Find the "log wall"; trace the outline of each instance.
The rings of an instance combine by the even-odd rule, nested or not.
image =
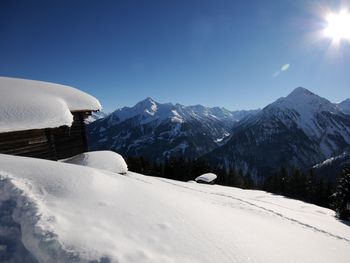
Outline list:
[[[84,117],[81,113],[74,114],[74,119],[73,123],[71,127],[62,127],[60,131],[55,130],[54,134],[55,148],[57,159],[62,159],[70,157],[87,151],[87,146],[85,130]]]
[[[86,139],[84,119],[86,116],[86,112],[73,112],[74,120],[72,126],[68,127],[64,126],[56,129],[44,129],[30,130],[14,132],[0,133],[0,153],[23,156],[55,160],[67,158],[87,151],[87,143]]]

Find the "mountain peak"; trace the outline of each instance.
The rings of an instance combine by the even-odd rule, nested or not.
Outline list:
[[[312,105],[317,108],[327,106],[328,108],[330,107],[334,107],[334,106],[331,102],[324,98],[312,92],[307,89],[302,87],[299,87],[295,89],[286,97],[281,99],[286,103],[291,104],[290,106],[295,107],[298,105],[302,106],[304,108],[310,107]]]
[[[137,104],[144,104],[142,105],[148,104],[152,104],[157,103],[154,99],[150,97],[146,97],[146,98],[138,102]]]
[[[302,87],[298,87],[291,92],[288,96],[281,98],[267,106],[264,108],[268,111],[277,109],[278,111],[282,110],[283,112],[286,108],[287,111],[293,110],[297,112],[300,116],[304,116],[306,118],[313,116],[318,113],[323,111],[336,112],[338,111],[337,107],[332,103],[326,99],[317,95],[310,91]]]
[[[142,111],[148,109],[152,109],[154,112],[157,108],[157,104],[158,105],[160,104],[154,100],[150,97],[148,97],[143,100],[139,101],[133,108],[137,109]]]
[[[350,115],[350,99],[348,99],[350,98],[346,99],[343,101],[337,104],[338,108],[344,113]]]
[[[339,103],[340,104],[350,104],[350,98],[348,98]]]
[[[159,104],[160,103],[155,102],[151,97],[147,97],[147,98],[137,103],[133,108],[137,113],[141,113],[142,112],[150,115],[154,115],[158,108]]]
[[[316,95],[307,89],[302,87],[298,87],[294,89],[287,97],[294,96],[301,96],[314,95]]]

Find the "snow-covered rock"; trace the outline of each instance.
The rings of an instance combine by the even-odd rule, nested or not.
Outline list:
[[[79,165],[86,166],[94,168],[101,169],[117,173],[124,174],[128,171],[127,165],[125,161],[121,155],[117,153],[110,151],[95,151],[93,152],[89,152],[83,153],[73,157],[63,160],[63,162],[68,163]]]
[[[253,262],[288,263],[344,263],[350,258],[350,227],[335,219],[333,211],[313,205],[260,191],[245,190],[214,185],[192,184],[147,176],[128,172],[127,176],[87,167],[52,161],[5,155],[0,155],[0,205],[2,209],[6,208],[6,213],[0,213],[0,235],[1,255],[5,255],[10,263],[51,263],[55,262],[76,263],[110,262],[137,263],[149,262],[156,263],[194,262],[209,263],[215,262],[226,263],[238,262],[243,263]],[[11,235],[16,229],[17,235]]]
[[[48,128],[53,128],[65,125],[71,126],[73,119],[71,112],[75,111],[94,110],[100,110],[101,106],[98,100],[86,93],[72,87],[46,82],[13,78],[0,77],[0,132],[6,132],[22,130]]]
[[[203,182],[210,183],[214,181],[217,177],[218,176],[213,173],[207,173],[203,174],[199,176],[194,180],[197,182],[201,182],[201,181]]]
[[[350,228],[336,219],[333,211],[313,205],[260,191],[245,190],[214,185],[192,184],[147,176],[128,172],[127,176],[82,166],[37,159],[4,155],[0,155],[0,205],[7,213],[0,213],[1,235],[0,242],[2,255],[7,256],[7,261],[15,263],[50,263],[55,262],[78,263],[108,262],[139,263],[148,262],[157,263],[184,262],[219,263],[278,262],[293,263],[297,262],[310,263],[346,262],[350,256]],[[15,229],[18,234],[12,235]]]

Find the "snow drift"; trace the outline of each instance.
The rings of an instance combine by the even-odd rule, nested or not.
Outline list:
[[[73,119],[71,112],[75,111],[94,110],[100,110],[101,106],[98,100],[86,93],[74,88],[68,86],[57,84],[39,81],[12,78],[0,77],[0,90],[1,94],[0,101],[0,132],[6,132],[33,129],[50,128],[54,128],[65,125],[71,126]]]
[[[73,157],[63,160],[63,162],[68,163],[91,167],[94,168],[105,170],[117,173],[124,174],[128,171],[127,165],[125,161],[122,156],[117,153],[110,151],[95,151],[83,153]]]
[[[228,262],[278,262],[329,263],[346,262],[350,257],[350,227],[336,220],[331,210],[259,191],[244,190],[213,185],[193,184],[145,176],[129,172],[124,175],[77,165],[30,158],[0,155],[0,206],[7,207],[9,224],[19,231],[13,243],[20,244],[9,252],[9,242],[0,244],[9,262],[96,262],[179,262],[183,263]],[[1,220],[1,235],[9,237],[4,230],[5,221]],[[26,257],[33,261],[22,260]],[[14,257],[22,259],[15,261]]]

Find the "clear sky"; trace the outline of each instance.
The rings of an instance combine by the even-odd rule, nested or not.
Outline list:
[[[331,39],[320,35],[325,26],[325,17],[329,10],[336,12],[345,7],[350,8],[350,1],[272,0],[124,0],[106,1],[22,0],[0,0],[0,75],[42,80],[71,85],[95,95],[103,105],[106,112],[122,106],[131,106],[141,99],[149,96],[160,102],[178,102],[186,105],[199,104],[210,106],[223,106],[231,110],[259,108],[290,92],[300,85],[335,102],[350,97],[350,42],[345,40],[334,46]]]

